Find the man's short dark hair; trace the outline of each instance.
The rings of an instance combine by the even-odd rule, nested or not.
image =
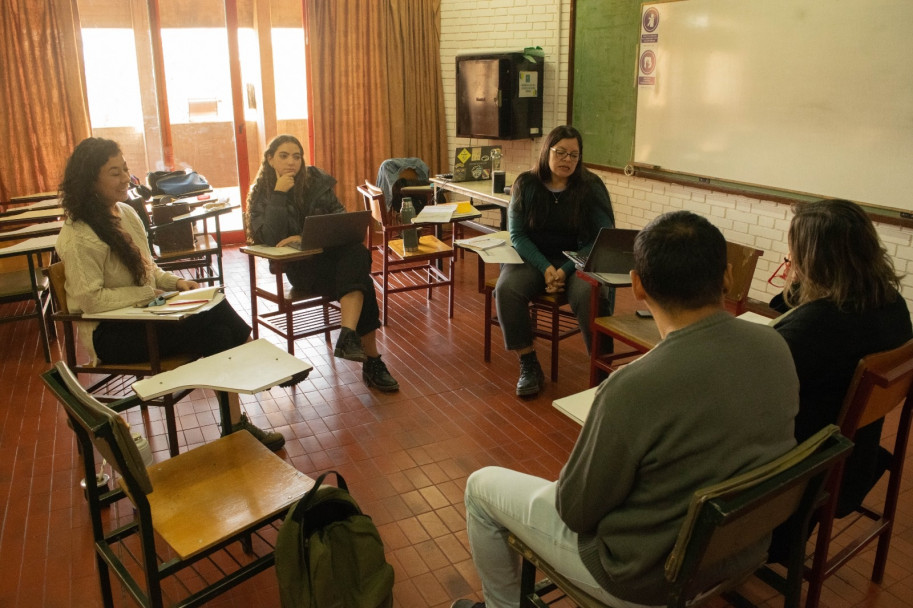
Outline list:
[[[662,307],[673,310],[688,310],[721,303],[724,287],[723,281],[727,263],[727,251],[726,242],[721,232],[705,218],[689,211],[677,211],[664,214],[656,218],[637,235],[634,247],[634,267],[641,280],[644,290]]]

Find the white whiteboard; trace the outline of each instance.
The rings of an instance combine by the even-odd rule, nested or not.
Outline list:
[[[839,197],[892,209],[913,211],[913,0],[687,0],[643,5],[634,161],[672,171],[829,197]]]

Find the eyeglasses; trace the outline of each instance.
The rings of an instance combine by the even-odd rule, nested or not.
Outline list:
[[[563,160],[566,158],[570,157],[571,160],[576,161],[580,158],[580,152],[570,152],[566,150],[558,148],[549,148],[555,155],[559,160]]]
[[[785,257],[782,263],[777,268],[768,280],[769,284],[779,289],[781,289],[785,287],[787,283],[787,279],[791,262],[789,257]]]

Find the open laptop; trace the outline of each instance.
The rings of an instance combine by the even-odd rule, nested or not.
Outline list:
[[[634,243],[638,230],[628,229],[602,228],[599,233],[589,254],[585,258],[576,252],[568,251],[563,253],[574,262],[578,269],[594,275],[607,284],[618,286],[627,286],[631,284],[629,272],[633,269],[634,262],[633,253]]]
[[[304,251],[336,247],[356,242],[364,241],[371,216],[371,211],[364,210],[352,212],[306,216],[301,233],[301,242],[289,246]]]

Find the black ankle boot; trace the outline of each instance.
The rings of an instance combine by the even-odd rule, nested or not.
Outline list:
[[[544,385],[545,377],[541,367],[538,361],[535,351],[520,356],[520,362],[521,370],[515,393],[519,396],[530,396],[538,394]]]

